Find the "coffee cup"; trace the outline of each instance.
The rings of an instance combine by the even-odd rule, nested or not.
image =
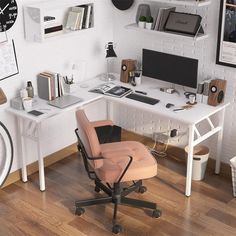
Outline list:
[[[194,94],[190,94],[189,97],[189,103],[191,104],[195,104],[196,96]]]
[[[33,99],[31,97],[27,97],[22,99],[24,110],[28,112],[32,110],[32,103]]]

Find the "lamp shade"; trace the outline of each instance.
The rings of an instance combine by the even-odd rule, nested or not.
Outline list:
[[[113,42],[109,42],[106,46],[106,58],[108,58],[117,57],[117,56],[114,50],[113,46]]]

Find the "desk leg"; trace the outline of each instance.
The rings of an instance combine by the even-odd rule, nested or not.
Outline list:
[[[22,180],[24,183],[28,181],[27,174],[27,166],[25,158],[26,153],[25,150],[25,139],[23,135],[23,131],[24,129],[23,124],[23,120],[19,117],[17,117],[17,121],[19,136],[20,136],[19,141],[19,150],[21,158],[21,170]]]
[[[186,196],[190,196],[191,194],[191,190],[192,174],[193,156],[193,152],[194,144],[193,146],[194,138],[194,125],[190,125],[192,126],[189,126],[189,132],[188,149],[188,153],[187,166],[186,183],[186,187],[185,194]]]
[[[107,101],[107,119],[114,121],[113,120],[113,114],[114,116],[113,109],[114,107],[113,102],[109,101]]]
[[[221,112],[221,115],[219,119],[220,119],[219,121],[219,125],[221,128],[222,129],[218,132],[217,145],[217,149],[216,160],[215,173],[218,174],[220,173],[220,163],[221,165],[220,161],[222,153],[222,149],[223,135],[224,118],[225,116],[225,110],[224,108]]]
[[[39,177],[40,191],[45,191],[45,182],[44,165],[44,161],[41,148],[42,144],[41,146],[41,139],[42,141],[41,134],[41,124],[39,124],[41,123],[37,124],[37,141],[38,157],[38,161],[39,173]]]

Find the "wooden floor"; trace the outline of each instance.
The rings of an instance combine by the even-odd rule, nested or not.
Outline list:
[[[74,201],[78,199],[86,199],[101,195],[94,192],[94,185],[87,177],[80,159],[76,155],[72,155],[67,158],[47,168],[46,169],[46,192],[41,193],[38,188],[38,173],[31,175],[28,183],[18,182],[0,190],[0,236],[17,235],[17,236],[28,235],[46,236],[57,235],[79,236],[81,235],[102,236],[111,235],[112,205],[104,205],[88,207],[84,215],[80,217],[74,215]],[[130,208],[126,206],[120,206],[119,211],[118,218],[124,229],[122,235],[133,236],[146,236],[173,235],[177,236],[204,235],[224,235],[231,236],[236,235],[236,198],[232,198],[232,189],[230,180],[207,172],[205,180],[201,182],[194,182],[193,187],[192,196],[188,198],[184,196],[185,180],[185,167],[183,163],[173,158],[163,158],[158,160],[159,165],[157,177],[144,181],[149,191],[142,195],[135,193],[131,194],[132,197],[157,202],[162,210],[163,214],[160,219],[154,219],[150,217],[150,212],[145,210]]]

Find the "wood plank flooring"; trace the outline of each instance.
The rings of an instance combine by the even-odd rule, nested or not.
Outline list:
[[[87,207],[84,215],[80,217],[74,215],[74,201],[80,199],[85,199],[98,196],[102,193],[95,193],[93,182],[89,180],[85,172],[81,159],[75,153],[67,158],[51,166],[46,168],[46,192],[41,193],[38,188],[38,173],[29,176],[29,181],[25,184],[19,181],[5,188],[0,190],[0,236],[20,236],[24,235],[41,236],[50,236],[54,235],[69,236],[100,236],[112,235],[111,231],[112,205],[104,205]],[[211,172],[208,172],[204,181],[197,182],[193,182],[193,187],[192,196],[188,198],[184,196],[185,182],[185,166],[183,162],[173,158],[158,158],[158,173],[157,177],[144,181],[149,191],[144,194],[131,193],[131,197],[157,202],[162,211],[162,217],[158,219],[154,219],[150,217],[150,212],[146,210],[132,208],[125,206],[119,207],[118,219],[123,227],[123,231],[121,235],[130,236],[157,236],[162,235],[189,236],[202,235],[231,236],[236,235],[236,199],[232,195],[232,188],[230,179],[215,175]]]

